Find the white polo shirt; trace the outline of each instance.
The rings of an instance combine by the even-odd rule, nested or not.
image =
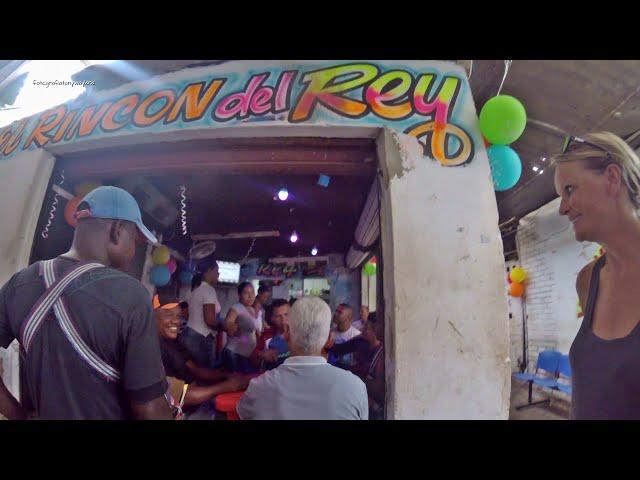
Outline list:
[[[282,365],[253,379],[237,407],[237,411],[241,419],[248,420],[368,420],[368,402],[366,386],[359,377],[348,371],[329,365],[323,357],[311,356],[298,356],[288,358]]]

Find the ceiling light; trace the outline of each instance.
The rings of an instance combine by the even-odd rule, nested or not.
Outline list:
[[[287,188],[283,187],[279,189],[278,194],[277,194],[279,199],[282,201],[286,201],[289,195]]]
[[[546,157],[542,157],[541,160],[541,161],[545,162],[543,161],[546,161]]]
[[[533,166],[532,169],[535,173],[536,172],[540,169],[536,166]]]
[[[541,174],[545,171],[543,170],[541,170],[537,173]]]
[[[290,237],[290,238],[291,243],[296,243],[298,240],[298,234],[294,231],[293,231]]]
[[[318,253],[318,249],[314,246],[311,251],[311,255],[314,256],[316,256]]]

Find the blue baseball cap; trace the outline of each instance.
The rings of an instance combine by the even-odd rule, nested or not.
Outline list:
[[[135,223],[141,234],[152,244],[157,244],[158,240],[142,222],[140,209],[134,197],[129,193],[123,189],[112,186],[101,186],[88,193],[81,201],[89,204],[89,211],[77,211],[77,218],[85,218],[90,217],[95,218],[125,220]]]

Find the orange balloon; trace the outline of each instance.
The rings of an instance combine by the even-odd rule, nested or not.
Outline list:
[[[74,228],[76,227],[77,221],[74,217],[74,215],[80,202],[81,202],[81,197],[74,197],[68,201],[65,207],[64,212],[64,217],[67,223]]]
[[[524,287],[521,283],[513,282],[509,285],[509,294],[514,297],[520,297],[523,295],[524,291]]]

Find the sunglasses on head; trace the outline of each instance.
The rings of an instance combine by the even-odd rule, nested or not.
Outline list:
[[[567,153],[573,147],[578,147],[581,145],[587,145],[601,151],[605,153],[608,158],[610,155],[608,151],[602,147],[591,142],[585,140],[577,136],[569,135],[564,140],[562,150],[562,154]]]

